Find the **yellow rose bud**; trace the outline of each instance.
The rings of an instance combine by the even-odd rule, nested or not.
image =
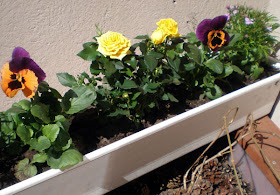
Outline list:
[[[127,55],[131,53],[129,50],[131,45],[130,40],[128,40],[121,34],[116,32],[108,31],[107,33],[103,34],[99,37],[97,37],[97,40],[99,45],[97,50],[106,57],[108,56],[112,59],[117,59],[121,60]]]
[[[159,44],[163,42],[167,36],[167,34],[159,28],[153,32],[151,36],[151,39],[154,44]]]
[[[174,37],[178,37],[182,35],[178,34],[178,30],[177,21],[176,23],[173,19],[169,18],[167,19],[162,19],[158,22],[156,23],[162,31],[166,33],[168,37],[169,36]]]

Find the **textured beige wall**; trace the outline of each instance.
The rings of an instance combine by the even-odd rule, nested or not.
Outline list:
[[[99,24],[99,26],[105,33],[109,30],[119,32],[131,40],[137,35],[150,34],[157,28],[156,22],[163,18],[172,18],[178,22],[179,30],[179,34],[186,34],[191,31],[194,31],[194,27],[204,18],[212,18],[226,13],[226,5],[245,4],[263,10],[270,8],[274,13],[279,15],[274,4],[279,8],[279,0],[194,0],[175,0],[155,0],[70,0],[2,0],[0,3],[0,43],[1,47],[0,58],[0,66],[11,59],[11,54],[14,47],[19,46],[23,47],[30,52],[31,56],[41,67],[46,72],[47,76],[46,81],[53,87],[59,90],[63,94],[68,89],[61,86],[55,74],[63,71],[74,75],[84,71],[88,72],[90,63],[84,61],[75,55],[82,49],[82,43],[90,41],[92,37],[96,35],[95,24]],[[20,91],[15,98],[7,98],[0,90],[0,111],[7,109],[12,103],[25,98]]]

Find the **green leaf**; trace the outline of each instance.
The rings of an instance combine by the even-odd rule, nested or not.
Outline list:
[[[124,67],[123,63],[120,61],[116,61],[118,62],[113,62],[113,64],[114,64],[116,69],[118,70],[122,70]]]
[[[27,100],[20,100],[18,103],[19,106],[23,109],[27,111],[29,111],[30,110],[31,102]]]
[[[195,33],[193,32],[189,33],[186,35],[186,37],[190,43],[194,43],[199,42],[199,41]]]
[[[49,90],[49,86],[47,82],[45,81],[43,81],[39,83],[38,90],[40,92],[47,92]]]
[[[56,139],[60,130],[59,126],[55,124],[48,124],[50,125],[45,125],[42,130],[44,136],[45,136],[52,142],[54,142]]]
[[[32,105],[31,111],[30,109],[32,115],[37,118],[41,120],[43,122],[47,124],[51,121],[49,117],[49,107],[47,105],[43,104],[37,104],[33,106]]]
[[[179,58],[177,58],[174,60],[173,60],[168,57],[168,61],[171,67],[177,72],[179,71],[179,69],[181,61]]]
[[[132,68],[136,69],[137,65],[137,61],[135,57],[133,55],[130,59],[130,60],[125,61],[125,63],[129,64]]]
[[[170,100],[170,101],[175,102],[179,102],[179,100],[175,98],[172,94],[168,93],[167,94],[167,95]]]
[[[264,71],[264,68],[263,67],[259,67],[255,69],[253,75],[255,80],[256,79],[260,76],[259,75]]]
[[[42,163],[46,162],[46,161],[48,157],[46,153],[38,153],[34,155],[32,160],[31,163],[31,164],[38,163]]]
[[[33,131],[32,130],[25,127],[26,126],[20,125],[22,126],[18,126],[16,132],[17,134],[25,144],[27,144],[31,141],[30,140],[33,133]]]
[[[29,163],[29,159],[27,158],[24,159],[20,161],[19,162],[16,166],[15,177],[21,181],[22,181],[31,177],[35,176],[37,174],[37,170],[36,166],[32,165]]]
[[[241,70],[238,66],[234,65],[230,66],[233,68],[233,71],[241,75],[244,75],[244,71]]]
[[[199,64],[203,61],[202,53],[201,52],[199,48],[191,44],[184,44],[184,48],[186,52],[187,51],[189,57]]]
[[[109,76],[110,76],[117,71],[117,70],[114,64],[110,61],[108,61],[108,62],[104,64],[104,67],[106,71],[105,72],[106,75]]]
[[[137,88],[137,84],[132,80],[127,79],[125,80],[124,81],[124,82],[121,87],[124,89],[128,89]]]
[[[12,113],[17,114],[24,113],[28,112],[26,110],[20,107],[14,106],[13,106],[7,110],[6,113]]]
[[[38,151],[42,151],[50,147],[51,145],[51,143],[49,139],[45,136],[41,136],[37,139],[35,138],[31,139],[30,144],[31,149],[34,149]]]
[[[220,87],[216,85],[215,84],[213,88],[208,88],[206,92],[206,96],[211,99],[215,99],[222,96],[222,91]]]
[[[62,153],[62,154],[59,158],[55,158],[51,156],[48,158],[47,162],[50,167],[54,169],[59,169],[64,170],[67,168],[69,168],[77,164],[83,160],[83,158],[82,154],[78,151],[74,149],[70,149],[66,151]]]
[[[168,50],[166,53],[167,56],[172,60],[173,60],[176,54],[177,53],[173,50]]]
[[[49,114],[49,109],[47,105],[41,104],[36,104],[38,105],[34,105],[31,109],[31,114],[35,117],[39,118],[41,120],[45,123],[47,124],[50,123],[51,119],[50,121]]]
[[[149,36],[147,35],[140,35],[138,36],[137,36],[133,39],[149,39]]]
[[[97,45],[96,45],[93,43],[86,43],[83,45],[84,49],[82,51],[77,54],[80,57],[85,60],[90,61],[95,60],[98,53],[97,49]]]
[[[241,34],[237,33],[235,33],[235,34],[231,36],[231,39],[229,43],[228,47],[232,47],[235,43],[242,39],[242,38]]]
[[[149,68],[150,71],[152,71],[157,67],[158,63],[157,59],[153,56],[147,55],[144,56],[144,61],[145,65]]]
[[[214,59],[210,59],[206,61],[206,65],[209,69],[218,74],[222,74],[224,68],[222,63],[218,60]]]
[[[56,74],[57,76],[59,81],[63,86],[72,87],[79,85],[77,83],[77,81],[74,76],[67,73],[58,73]]]
[[[193,63],[187,63],[189,64],[184,64],[185,69],[186,71],[190,71],[194,69],[195,69],[195,64]]]
[[[69,133],[63,130],[60,130],[58,135],[55,141],[54,145],[54,149],[59,152],[62,151],[66,150],[67,149],[71,146],[72,141],[70,137]]]
[[[116,111],[109,114],[108,116],[113,117],[120,115],[125,115],[126,116],[130,114],[129,110],[117,109],[116,110]]]
[[[138,92],[134,94],[132,98],[132,100],[136,100],[141,94],[141,92]]]
[[[70,103],[70,107],[68,111],[65,112],[68,114],[73,114],[85,109],[86,108],[91,105],[96,98],[96,96],[95,87],[91,84],[87,86],[83,86],[75,87],[72,89],[77,96],[69,99]]]

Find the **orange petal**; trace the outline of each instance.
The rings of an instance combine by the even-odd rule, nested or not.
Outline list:
[[[29,98],[32,98],[37,90],[38,86],[38,79],[33,71],[32,71],[28,69],[24,69],[19,72],[21,75],[24,81],[25,88],[23,90],[24,95]]]
[[[4,64],[1,71],[1,76],[2,80],[1,83],[1,87],[4,93],[9,97],[14,97],[17,93],[20,90],[24,88],[24,86],[22,85],[18,85],[21,83],[17,83],[18,87],[17,88],[11,87],[11,83],[14,84],[16,84],[12,82],[17,82],[11,77],[14,73],[10,71],[9,67],[9,63],[8,62]]]

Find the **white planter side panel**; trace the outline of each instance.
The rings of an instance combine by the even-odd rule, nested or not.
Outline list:
[[[252,111],[255,120],[270,113],[279,92],[280,84],[280,73],[268,78],[215,100],[196,108],[155,125],[102,148],[92,152],[84,156],[84,161],[72,168],[63,172],[56,170],[51,170],[2,190],[0,194],[19,194],[23,195],[38,194],[68,194],[72,195],[91,194],[103,194],[112,190],[179,157],[188,153],[212,141],[223,125],[223,116],[232,108],[238,106],[239,110],[235,121],[230,127],[230,132],[243,126],[247,116]],[[37,185],[31,183],[38,178]]]

